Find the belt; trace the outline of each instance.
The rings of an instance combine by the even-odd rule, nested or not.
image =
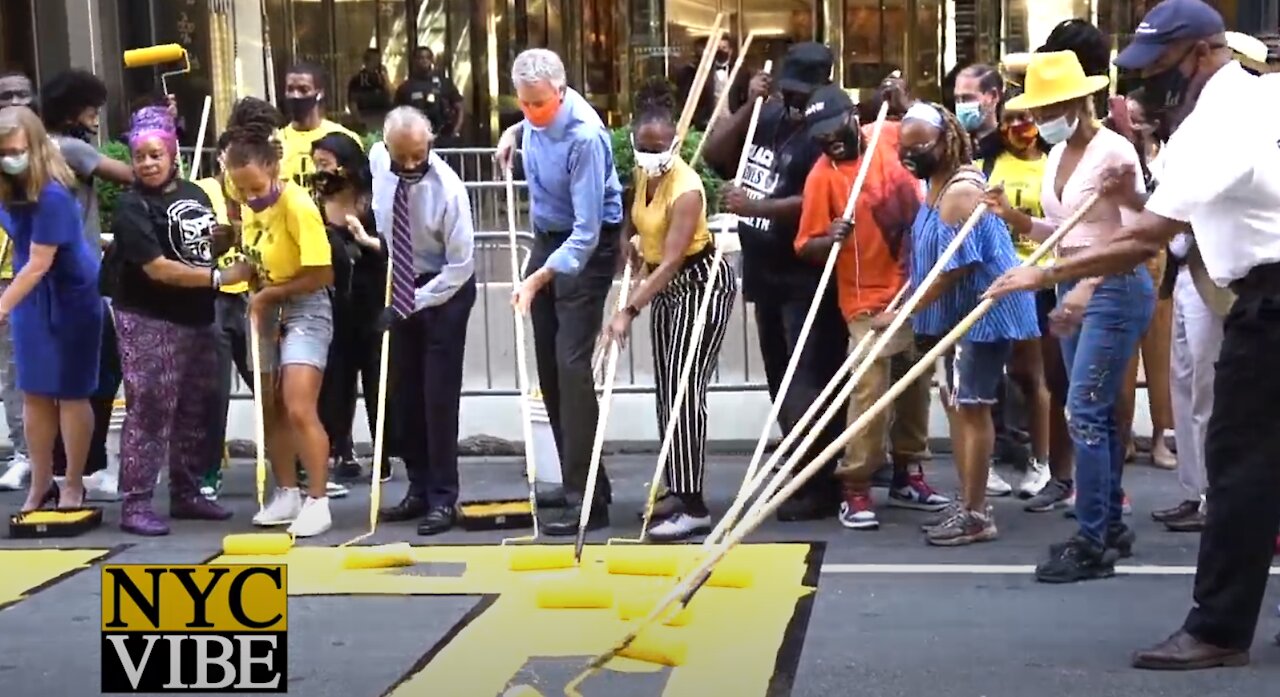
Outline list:
[[[691,255],[686,256],[681,264],[680,270],[682,271],[711,258],[715,250],[714,241],[711,241],[699,251]],[[651,273],[657,268],[658,264],[645,263],[646,272]]]
[[[1280,296],[1280,262],[1258,265],[1252,269],[1242,278],[1230,283],[1230,289],[1240,297]]]

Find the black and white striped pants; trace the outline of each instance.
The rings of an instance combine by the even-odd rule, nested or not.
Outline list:
[[[702,335],[697,345],[691,345],[699,308],[712,273],[713,254],[689,262],[651,303],[651,328],[656,380],[657,414],[660,433],[665,434],[683,366],[690,351],[695,353],[665,470],[667,487],[675,494],[700,494],[702,490],[705,455],[707,411],[707,391],[727,329],[737,290],[737,277],[727,260],[722,260],[715,274],[715,282]]]

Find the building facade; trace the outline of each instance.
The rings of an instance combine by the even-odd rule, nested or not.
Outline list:
[[[191,73],[170,79],[188,124],[197,123],[205,94],[212,97],[215,130],[238,95],[277,97],[288,65],[304,59],[329,70],[328,108],[340,117],[347,109],[346,82],[359,69],[365,49],[377,47],[394,83],[404,79],[415,47],[428,46],[463,94],[466,112],[464,140],[479,145],[492,143],[502,128],[520,117],[508,71],[515,54],[531,45],[551,48],[564,57],[571,81],[613,126],[625,122],[632,86],[697,60],[695,41],[707,35],[718,11],[726,14],[734,41],[755,33],[746,64],[756,70],[769,58],[779,59],[791,41],[816,40],[831,46],[837,57],[833,78],[848,89],[865,93],[892,70],[901,70],[921,97],[939,99],[944,76],[958,64],[996,61],[1003,53],[1035,49],[1058,21],[1071,17],[1087,18],[1114,35],[1119,48],[1155,0],[0,0],[0,63],[24,70],[38,81],[72,65],[97,71],[123,99],[113,102],[107,121],[118,129],[133,99],[158,92],[159,69],[125,69],[120,55],[128,48],[180,42],[191,55]],[[1279,0],[1211,0],[1235,30],[1269,34],[1280,28]]]

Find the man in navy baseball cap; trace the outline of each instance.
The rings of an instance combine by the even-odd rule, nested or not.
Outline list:
[[[1226,41],[1224,21],[1218,11],[1202,0],[1164,0],[1149,11],[1135,32],[1133,40],[1116,58],[1115,63],[1119,68],[1140,73],[1143,82],[1144,106],[1148,111],[1148,118],[1153,118],[1152,111],[1159,113],[1159,118],[1167,132],[1159,135],[1167,137],[1190,112],[1205,84],[1218,68],[1230,62],[1232,55]]]

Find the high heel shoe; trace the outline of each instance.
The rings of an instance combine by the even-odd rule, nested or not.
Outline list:
[[[61,505],[61,499],[60,492],[55,492],[55,497],[54,501],[56,509],[63,511],[83,509],[86,496],[86,492],[82,489],[80,493],[79,501],[72,505],[65,506]]]
[[[49,488],[35,509],[28,509],[19,511],[22,513],[28,513],[37,510],[48,508],[57,508],[60,498],[60,490],[56,481],[51,481]]]

